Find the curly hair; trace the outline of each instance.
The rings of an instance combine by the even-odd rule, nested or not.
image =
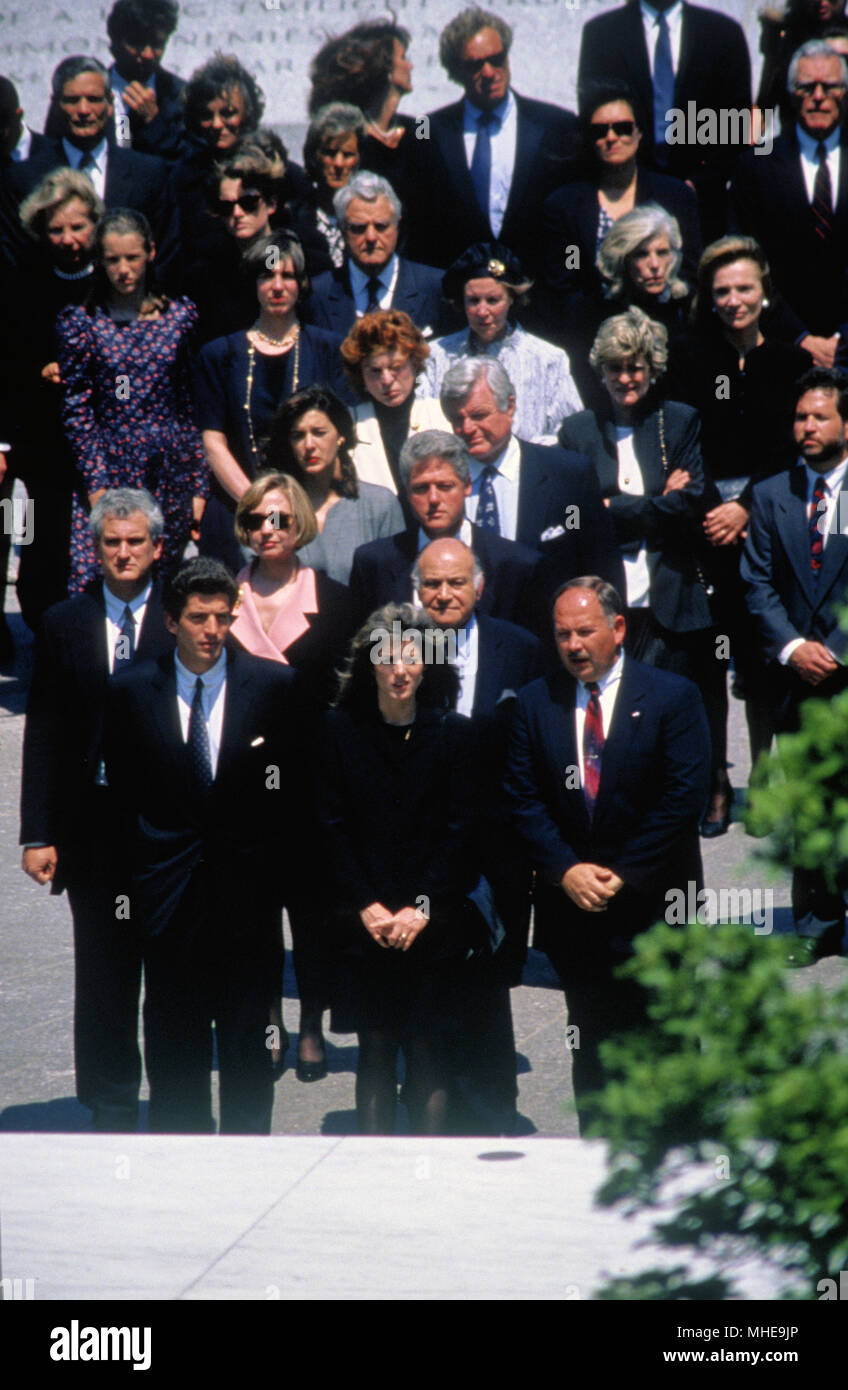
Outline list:
[[[462,56],[465,45],[484,28],[492,28],[501,40],[504,52],[509,53],[513,36],[512,28],[498,16],[475,6],[464,10],[450,21],[440,34],[439,53],[441,63],[451,80],[464,85],[465,76]]]
[[[339,477],[333,480],[332,489],[341,497],[356,499],[359,495],[356,470],[350,451],[355,442],[356,434],[354,420],[348,408],[330,388],[314,385],[290,395],[276,411],[262,450],[262,463],[264,468],[289,474],[305,487],[306,481],[304,473],[295,456],[291,443],[291,432],[303,416],[310,411],[318,411],[324,414],[341,437],[338,449]]]
[[[222,180],[241,180],[244,192],[249,189],[260,194],[266,203],[277,202],[279,195],[279,183],[285,173],[281,160],[272,160],[249,136],[247,141],[240,144],[222,160],[215,164],[207,177],[206,186],[207,197],[212,207],[216,206]]]
[[[644,356],[648,363],[652,382],[658,380],[666,370],[668,355],[668,334],[665,326],[651,319],[638,306],[633,306],[624,313],[612,316],[604,320],[594,340],[589,356],[590,363],[600,376],[605,363],[622,359]]]
[[[345,373],[354,389],[363,395],[368,395],[362,372],[362,365],[374,353],[389,351],[403,352],[411,360],[417,378],[431,350],[422,333],[405,312],[395,309],[367,313],[355,322],[340,348]]]
[[[243,132],[253,131],[260,124],[265,106],[264,95],[255,78],[248,72],[234,55],[226,55],[219,51],[191,74],[183,93],[185,124],[197,133],[209,102],[221,97],[235,89],[241,92],[245,108]]]
[[[390,20],[363,21],[341,35],[329,38],[313,57],[310,67],[311,89],[308,102],[308,113],[312,118],[321,107],[333,102],[351,103],[365,113],[376,114],[388,93],[394,61],[394,43],[400,42],[405,52],[410,42],[410,33]]]
[[[459,692],[459,677],[455,667],[447,661],[448,642],[446,634],[434,624],[426,612],[407,602],[386,604],[372,613],[353,638],[344,666],[337,674],[338,687],[333,706],[343,706],[362,716],[374,715],[377,710],[377,690],[373,669],[380,659],[377,652],[399,632],[401,640],[415,643],[424,660],[424,674],[417,693],[417,703],[443,709],[453,708]]]

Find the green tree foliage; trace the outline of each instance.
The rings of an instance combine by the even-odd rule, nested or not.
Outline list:
[[[729,1276],[734,1262],[757,1254],[786,1272],[785,1297],[816,1298],[816,1282],[848,1265],[848,983],[833,990],[790,988],[786,969],[787,943],[735,925],[671,927],[661,923],[637,938],[635,956],[623,970],[651,992],[654,1028],[606,1043],[602,1052],[613,1077],[597,1099],[593,1133],[608,1139],[611,1169],[597,1197],[601,1205],[621,1204],[628,1213],[650,1208],[663,1217],[654,1227],[655,1238],[669,1248],[688,1247],[719,1260]],[[608,1284],[600,1298],[721,1298],[733,1292],[728,1278],[721,1276],[694,1283],[683,1265]]]

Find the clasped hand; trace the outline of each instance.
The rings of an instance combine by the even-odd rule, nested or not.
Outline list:
[[[611,870],[592,863],[577,863],[565,872],[561,880],[561,886],[578,907],[585,911],[600,912],[606,909],[610,900],[623,888],[623,880]]]
[[[407,951],[423,928],[427,925],[428,919],[418,908],[404,907],[394,914],[378,901],[360,911],[360,919],[368,932],[380,947],[388,949],[392,948]]]

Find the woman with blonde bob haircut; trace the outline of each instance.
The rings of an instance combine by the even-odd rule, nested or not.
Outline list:
[[[357,474],[362,481],[383,486],[403,496],[403,489],[399,487],[399,457],[403,445],[412,434],[429,429],[450,430],[438,400],[416,398],[415,387],[430,351],[427,341],[408,315],[397,309],[364,314],[354,325],[340,348],[345,371],[353,389],[368,400],[354,410],[357,442],[352,455]]]
[[[602,243],[597,258],[597,265],[605,283],[604,293],[608,299],[628,298],[634,300],[647,297],[656,302],[684,299],[690,288],[676,276],[682,261],[682,239],[678,221],[657,204],[645,204],[620,218],[615,222]]]

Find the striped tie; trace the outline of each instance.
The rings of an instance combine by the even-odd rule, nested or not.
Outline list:
[[[814,487],[810,520],[810,562],[814,580],[818,579],[821,570],[824,542],[824,522],[826,514],[826,501],[828,494],[828,485],[823,477],[818,477]]]
[[[818,167],[814,183],[812,207],[815,231],[818,237],[824,242],[829,241],[832,231],[833,204],[831,179],[827,159],[827,152],[823,142],[819,142],[816,153]]]

